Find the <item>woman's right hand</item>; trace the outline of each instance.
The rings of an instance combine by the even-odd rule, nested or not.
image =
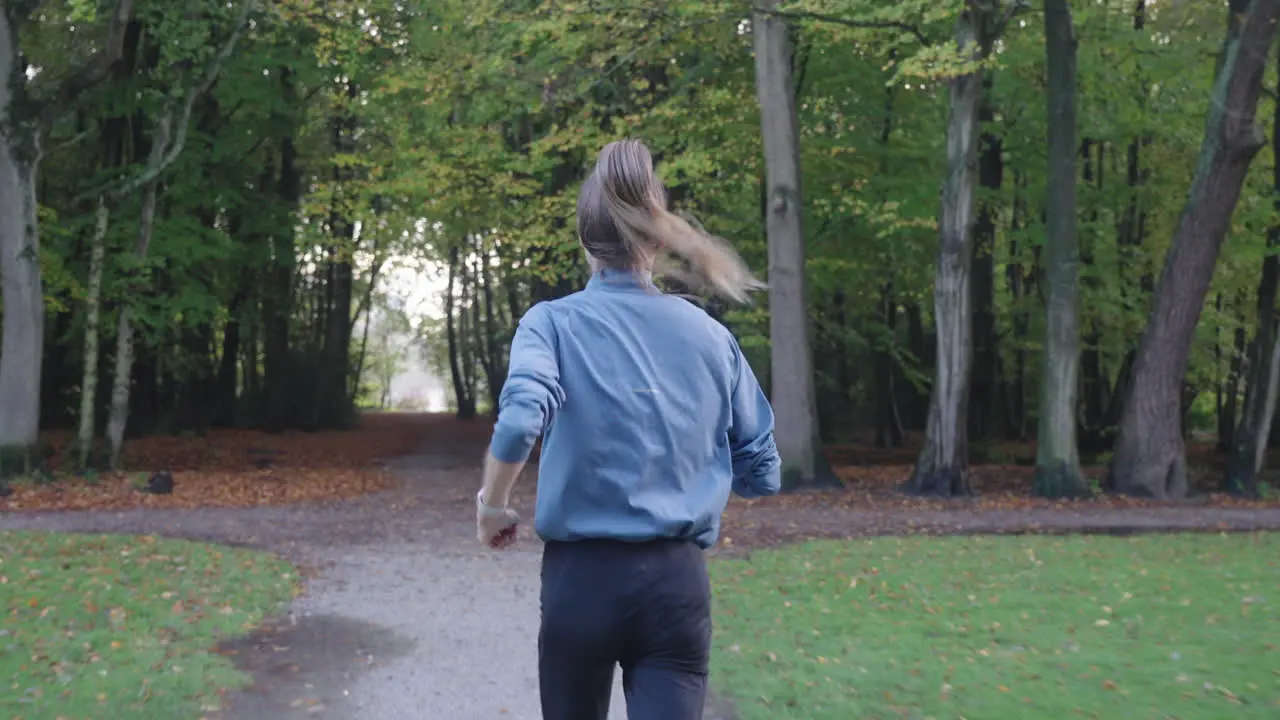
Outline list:
[[[490,506],[485,503],[483,489],[477,495],[477,514],[476,521],[478,541],[484,546],[491,549],[504,549],[515,543],[519,516],[514,510]]]

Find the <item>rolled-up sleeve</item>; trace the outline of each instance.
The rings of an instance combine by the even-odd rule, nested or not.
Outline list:
[[[520,321],[513,339],[510,354],[508,375],[499,398],[498,416],[490,446],[490,453],[499,461],[513,463],[526,461],[538,437],[549,427],[564,399],[564,392],[561,386],[556,348],[556,339],[549,308],[544,304],[538,304],[529,309]]]
[[[729,438],[732,457],[733,479],[732,490],[745,499],[777,494],[781,488],[781,462],[774,438],[774,413],[751,367],[735,341],[733,349],[736,377],[731,400],[732,418],[729,431]]]

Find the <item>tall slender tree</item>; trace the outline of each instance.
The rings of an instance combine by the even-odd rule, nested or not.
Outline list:
[[[773,14],[777,0],[765,0],[753,17],[756,87],[760,110],[766,170],[766,226],[768,241],[772,399],[777,419],[775,435],[783,465],[784,484],[788,489],[828,481],[830,473],[822,462],[815,391],[810,322],[807,307],[799,135],[792,61],[792,47],[786,22]]]
[[[1046,328],[1034,492],[1046,497],[1070,497],[1083,495],[1087,492],[1079,462],[1076,431],[1079,368],[1078,247],[1076,195],[1076,35],[1068,0],[1044,0],[1044,13],[1048,90],[1048,152],[1047,243],[1045,249],[1047,285]]]
[[[958,495],[969,494],[967,408],[972,357],[972,315],[970,281],[973,247],[977,149],[980,132],[979,114],[983,81],[980,35],[987,21],[986,10],[975,4],[963,9],[957,22],[956,41],[964,67],[949,80],[949,117],[947,127],[947,162],[941,202],[939,246],[934,290],[937,360],[926,429],[926,440],[906,489],[917,494]]]

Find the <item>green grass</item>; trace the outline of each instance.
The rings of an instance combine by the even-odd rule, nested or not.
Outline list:
[[[711,563],[716,595],[715,683],[736,701],[744,719],[869,720],[877,718],[1066,719],[1071,718],[1217,720],[1280,717],[1280,534],[1154,536],[1135,538],[1090,537],[918,538],[812,543]]]
[[[218,639],[245,632],[292,597],[298,576],[289,564],[267,553],[186,542],[133,537],[0,532],[0,717],[33,720],[65,718],[145,718],[191,720],[217,707],[220,690],[239,686],[247,680],[227,659],[210,652]]]

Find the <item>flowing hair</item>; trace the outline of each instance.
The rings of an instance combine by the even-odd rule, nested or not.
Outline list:
[[[666,209],[666,193],[654,171],[651,153],[639,140],[627,139],[608,143],[601,152],[595,167],[581,188],[577,209],[578,234],[583,247],[597,261],[607,267],[635,272],[652,267],[657,274],[677,279],[694,292],[705,291],[739,303],[748,302],[750,292],[763,289],[766,285],[757,279],[729,243]]]

